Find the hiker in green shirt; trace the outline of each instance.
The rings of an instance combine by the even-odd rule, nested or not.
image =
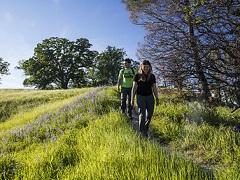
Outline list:
[[[126,106],[127,108],[127,115],[130,117],[128,118],[132,118],[132,114],[131,97],[131,92],[133,83],[133,79],[136,73],[136,70],[132,67],[131,66],[131,59],[127,58],[124,61],[124,68],[120,70],[118,78],[118,91],[122,92],[121,93],[121,109],[122,113],[125,113],[126,111]]]

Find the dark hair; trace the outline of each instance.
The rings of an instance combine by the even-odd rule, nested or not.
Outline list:
[[[151,66],[150,62],[147,60],[143,60],[142,64],[145,65],[147,65]]]
[[[130,64],[131,64],[131,59],[130,58],[126,58],[124,61]]]

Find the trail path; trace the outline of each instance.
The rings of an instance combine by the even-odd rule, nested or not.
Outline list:
[[[134,109],[132,112],[132,119],[130,120],[131,122],[131,124],[134,130],[139,131],[139,126],[138,115],[136,111]]]
[[[166,153],[172,155],[174,154],[185,159],[191,160],[192,161],[199,165],[201,169],[207,173],[211,174],[214,180],[215,178],[213,176],[213,168],[208,166],[209,165],[202,164],[198,162],[197,161],[197,160],[192,157],[188,156],[187,153],[182,153],[173,149],[167,145],[161,143],[161,138],[154,137],[153,133],[150,128],[149,130],[148,139],[158,144],[161,149],[162,150]],[[138,114],[134,109],[132,112],[132,119],[129,119],[129,120],[131,123],[132,128],[138,132],[139,134],[139,127]]]

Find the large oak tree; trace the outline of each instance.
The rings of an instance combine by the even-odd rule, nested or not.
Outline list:
[[[38,88],[45,89],[49,87],[49,86],[53,86],[57,88],[61,88],[66,89],[69,87],[69,83],[75,87],[79,87],[83,86],[87,84],[86,76],[88,72],[89,67],[92,67],[93,61],[98,52],[90,50],[91,45],[88,39],[84,38],[77,39],[76,41],[70,41],[65,38],[51,37],[51,38],[43,40],[42,43],[37,44],[37,46],[34,50],[34,55],[30,58],[19,62],[19,69],[22,69],[27,77],[24,81],[24,85],[29,86],[34,86]]]

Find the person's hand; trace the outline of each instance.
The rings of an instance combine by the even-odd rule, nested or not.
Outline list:
[[[159,104],[159,98],[156,98],[156,106],[160,105]]]
[[[131,99],[131,106],[134,107],[134,101],[135,100]]]

